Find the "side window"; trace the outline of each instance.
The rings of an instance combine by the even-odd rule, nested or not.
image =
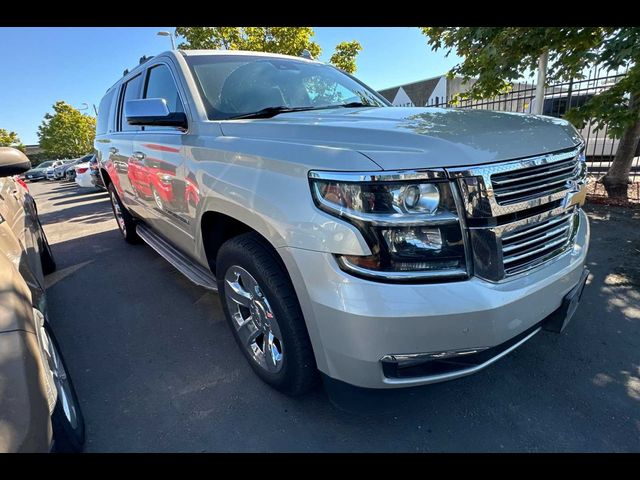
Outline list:
[[[166,65],[160,64],[149,69],[148,72],[144,98],[162,98],[166,100],[170,112],[184,112],[184,108],[180,99],[176,85],[169,69]]]
[[[98,115],[96,126],[96,134],[98,135],[107,133],[110,113],[111,111],[111,105],[114,95],[117,90],[118,89],[114,88],[105,95],[101,101],[99,106]]]
[[[124,106],[127,101],[137,99],[139,98],[142,78],[141,74],[136,76],[123,85],[124,91],[120,108],[120,131],[132,131],[141,130],[140,126],[129,125],[126,121],[124,113]]]

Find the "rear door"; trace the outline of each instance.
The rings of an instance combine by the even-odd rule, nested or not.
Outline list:
[[[138,181],[144,184],[145,198],[145,219],[150,226],[184,251],[192,251],[193,237],[189,234],[190,226],[189,216],[185,215],[186,196],[185,181],[182,166],[184,162],[183,151],[183,140],[185,132],[175,127],[153,126],[145,126],[134,142],[133,156],[137,161]],[[170,112],[185,112],[185,102],[176,83],[177,74],[172,64],[167,61],[160,60],[148,67],[145,76],[142,98],[161,98],[165,100]]]

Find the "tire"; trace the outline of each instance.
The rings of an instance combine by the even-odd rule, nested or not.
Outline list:
[[[41,238],[40,253],[40,257],[43,273],[45,275],[53,273],[57,268],[52,252],[43,228],[38,218],[38,223],[40,230]]]
[[[57,341],[49,325],[45,321],[44,328],[49,339],[63,373],[65,386],[63,394],[59,383],[55,383],[58,390],[58,398],[51,417],[54,443],[53,451],[58,452],[71,452],[76,453],[82,451],[85,440],[85,426],[83,414],[78,399],[75,389]],[[65,402],[67,411],[74,412],[69,414],[65,413]],[[65,397],[66,402],[62,401]],[[71,421],[69,417],[74,418]]]
[[[133,244],[140,243],[141,240],[136,231],[136,225],[135,220],[122,203],[117,193],[113,183],[109,183],[108,190],[110,197],[112,209],[119,229],[123,236],[126,242]]]
[[[238,345],[256,374],[266,383],[277,390],[291,396],[301,395],[310,391],[319,383],[319,377],[312,348],[301,309],[294,289],[288,275],[277,254],[267,242],[255,232],[250,232],[231,239],[224,243],[219,251],[216,262],[217,282],[224,313]],[[272,346],[280,346],[280,363],[278,371],[268,371],[251,352],[251,347],[245,345],[239,332],[239,324],[232,314],[238,315],[239,305],[227,296],[225,288],[231,289],[227,274],[232,275],[237,271],[247,272],[258,283],[255,298],[259,300],[268,300],[267,322],[274,323],[273,327]],[[245,308],[247,314],[253,318],[252,310]]]

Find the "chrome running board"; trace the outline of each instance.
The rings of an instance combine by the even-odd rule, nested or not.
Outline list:
[[[185,255],[176,249],[160,236],[154,232],[149,227],[139,222],[136,226],[136,231],[140,238],[192,282],[197,285],[213,291],[217,291],[217,281],[210,271],[198,265]]]

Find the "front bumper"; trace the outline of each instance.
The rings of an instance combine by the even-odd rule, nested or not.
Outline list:
[[[482,369],[533,336],[540,322],[559,308],[566,294],[578,283],[583,272],[589,240],[589,228],[587,216],[580,210],[580,220],[573,248],[552,261],[525,275],[495,284],[475,277],[463,282],[415,285],[384,284],[354,277],[342,271],[331,254],[286,247],[280,250],[295,286],[307,324],[319,369],[333,379],[366,388],[387,388],[422,385],[464,376]],[[499,346],[523,334],[510,348],[476,368],[457,371],[447,374],[394,378],[384,375],[382,359],[388,356],[483,349]]]

